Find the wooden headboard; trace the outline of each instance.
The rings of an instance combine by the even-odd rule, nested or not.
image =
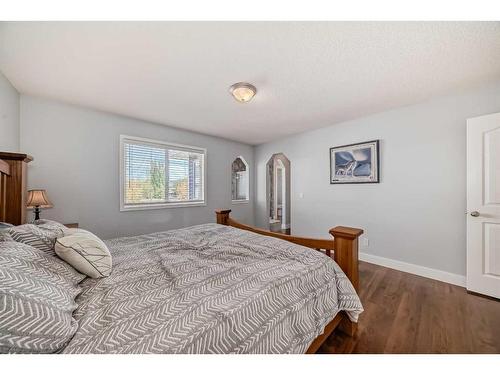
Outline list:
[[[27,163],[31,162],[33,158],[26,154],[4,152],[0,152],[0,222],[6,222],[15,225],[19,225],[26,222],[26,209]]]

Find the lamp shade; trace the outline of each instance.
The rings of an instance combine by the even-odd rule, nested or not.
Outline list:
[[[52,208],[53,206],[51,202],[50,202],[48,198],[45,190],[29,190],[28,192],[27,203],[27,207],[30,208],[34,208],[38,206],[40,208]]]

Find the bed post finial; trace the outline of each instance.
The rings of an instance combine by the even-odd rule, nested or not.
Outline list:
[[[358,237],[363,233],[362,229],[338,226],[332,229],[328,232],[334,237],[334,259],[348,277],[353,285],[356,291],[358,291],[359,285],[358,256]]]
[[[230,209],[224,210],[222,210],[218,209],[220,210],[216,210],[216,214],[217,224],[226,225],[228,225],[229,215],[231,211]]]

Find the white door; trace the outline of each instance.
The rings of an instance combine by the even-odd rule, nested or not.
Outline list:
[[[494,297],[500,298],[500,113],[469,119],[467,123],[467,289],[471,291]]]

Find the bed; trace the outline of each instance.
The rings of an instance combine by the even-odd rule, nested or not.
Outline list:
[[[88,277],[79,282],[72,319],[75,329],[70,340],[57,352],[66,353],[314,353],[336,328],[350,335],[355,334],[357,318],[363,309],[356,292],[358,281],[357,239],[363,231],[354,228],[338,227],[329,230],[334,239],[324,240],[298,237],[269,232],[239,223],[230,217],[230,210],[217,210],[215,223],[138,236],[119,238],[105,241],[113,257],[113,270],[110,276],[96,279]],[[0,214],[8,214],[7,200],[14,198],[11,177],[12,159],[3,160],[10,168],[0,162],[1,183],[0,200]],[[26,164],[27,157],[18,157],[14,162]],[[26,185],[25,181],[16,185],[22,190]],[[15,197],[23,196],[17,192]]]

